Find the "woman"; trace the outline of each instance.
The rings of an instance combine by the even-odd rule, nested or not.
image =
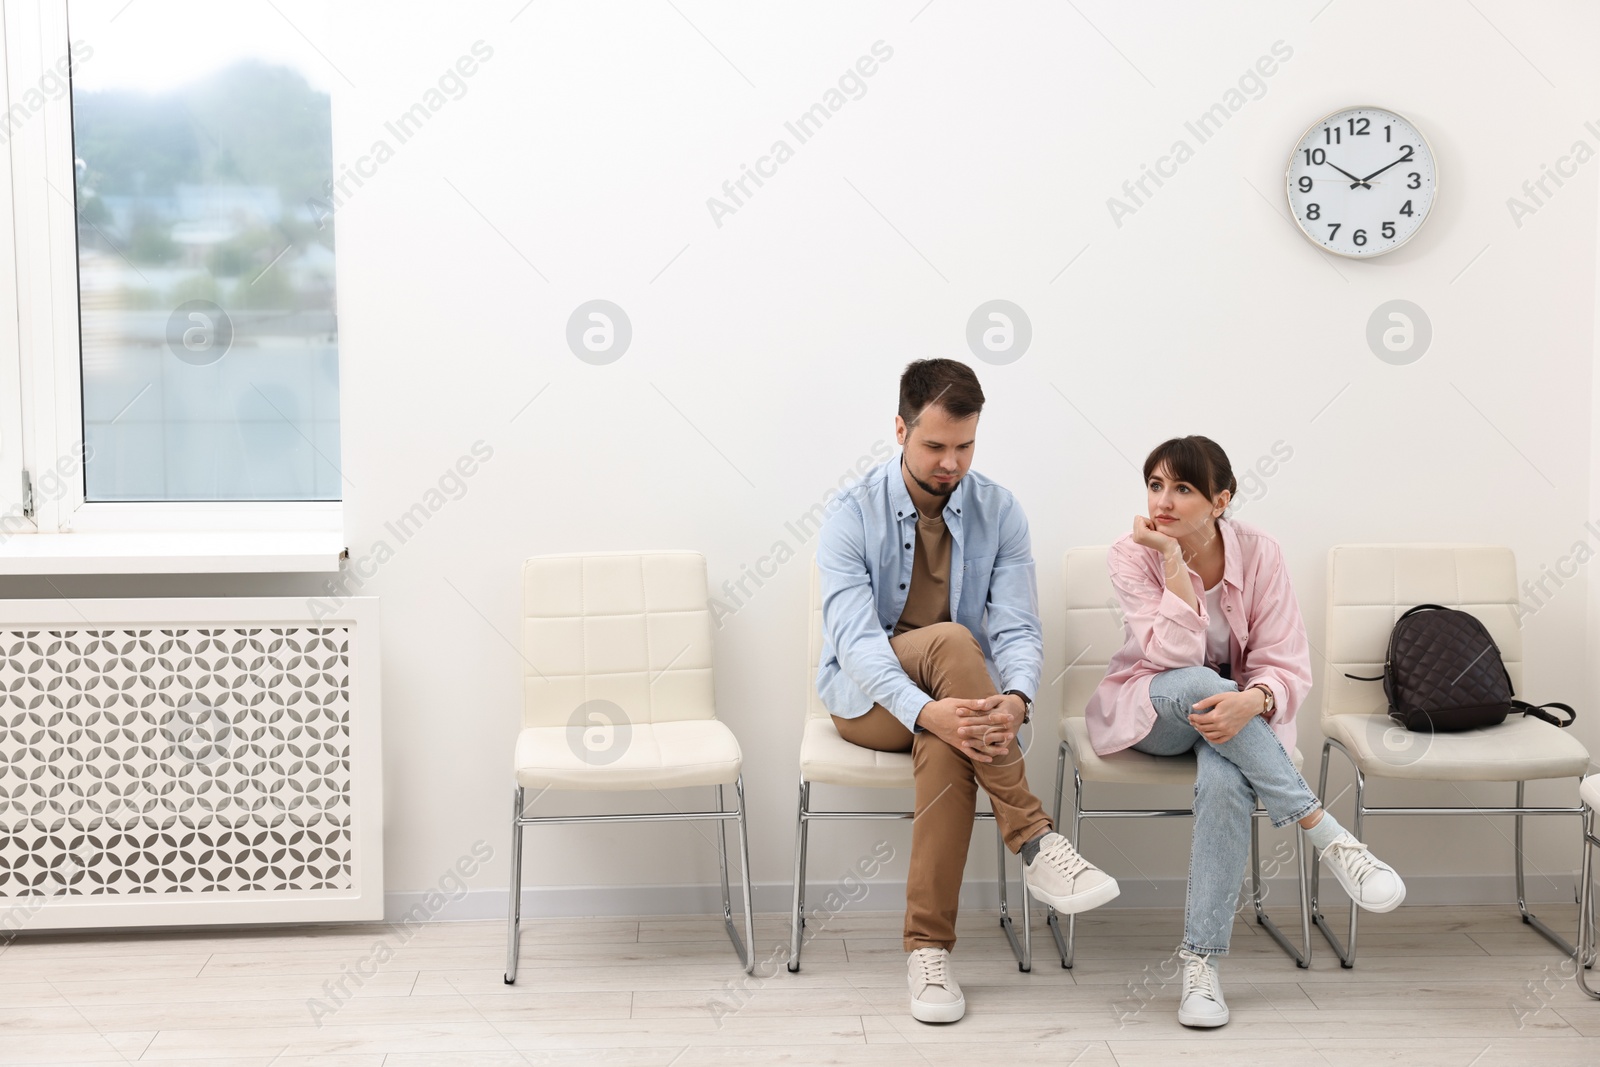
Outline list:
[[[1281,547],[1265,533],[1224,516],[1237,485],[1223,449],[1203,436],[1167,440],[1151,452],[1144,465],[1148,510],[1110,550],[1108,566],[1124,612],[1126,639],[1086,708],[1087,733],[1101,756],[1130,748],[1161,757],[1193,751],[1197,759],[1193,835],[1183,944],[1179,954],[1184,970],[1179,1022],[1192,1027],[1220,1027],[1230,1018],[1217,973],[1218,957],[1228,952],[1235,907],[1248,857],[1252,813],[1258,796],[1277,827],[1296,821],[1354,902],[1368,911],[1388,912],[1404,901],[1404,882],[1325,811],[1288,756],[1295,744],[1295,715],[1312,683],[1308,644]]]

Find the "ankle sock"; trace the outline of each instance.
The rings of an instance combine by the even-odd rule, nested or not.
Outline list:
[[[1043,838],[1051,831],[1046,830],[1022,845],[1019,854],[1024,863],[1032,863],[1039,852]]]
[[[1327,848],[1339,835],[1343,833],[1344,829],[1330,813],[1324,810],[1321,820],[1313,827],[1305,831],[1310,842],[1319,852]]]

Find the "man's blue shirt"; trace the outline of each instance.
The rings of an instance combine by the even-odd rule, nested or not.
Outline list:
[[[905,606],[913,568],[917,512],[906,487],[899,455],[873,468],[842,494],[820,531],[817,559],[822,596],[823,644],[816,685],[825,707],[842,718],[858,718],[879,702],[914,732],[919,712],[933,697],[919,688],[903,670],[889,640]],[[1042,668],[1042,642],[1035,573],[1026,518],[1012,493],[971,469],[946,500],[943,517],[952,537],[949,585],[951,619],[967,627],[977,639],[1002,691],[1016,689],[1036,699]]]

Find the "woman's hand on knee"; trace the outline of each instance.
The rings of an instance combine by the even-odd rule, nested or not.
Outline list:
[[[1263,714],[1265,707],[1264,695],[1257,689],[1248,689],[1241,692],[1233,691],[1215,694],[1196,702],[1189,717],[1189,722],[1209,743],[1218,744],[1231,740],[1256,716]]]

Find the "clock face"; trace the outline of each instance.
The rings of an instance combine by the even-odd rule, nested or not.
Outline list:
[[[1335,254],[1364,258],[1393,251],[1417,232],[1431,209],[1437,189],[1434,157],[1424,137],[1410,122],[1392,111],[1371,107],[1357,107],[1338,111],[1311,125],[1291,155],[1286,173],[1288,202],[1299,228],[1312,242]]]

